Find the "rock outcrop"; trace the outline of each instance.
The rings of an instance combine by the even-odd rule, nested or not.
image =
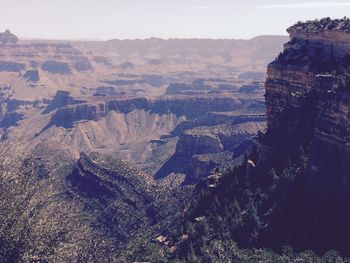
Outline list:
[[[155,174],[156,178],[161,178],[166,176],[173,172],[178,173],[182,173],[186,175],[186,179],[185,183],[197,183],[204,178],[215,168],[227,166],[231,163],[233,164],[235,159],[246,153],[253,143],[253,139],[258,132],[265,130],[265,121],[249,121],[249,118],[239,121],[240,116],[232,116],[230,124],[224,124],[212,126],[203,126],[184,131],[179,137],[175,153]]]
[[[7,61],[1,60],[0,63],[0,72],[19,72],[25,69],[25,64],[15,62],[11,61]]]
[[[15,45],[18,41],[19,39],[14,35],[7,29],[5,32],[1,33],[0,34],[0,46],[11,45]]]
[[[65,106],[79,104],[87,102],[85,100],[77,99],[70,95],[71,94],[67,91],[58,90],[53,98],[49,103],[45,109],[42,113],[44,114],[48,113]]]
[[[42,64],[41,69],[50,73],[55,74],[70,74],[71,72],[71,70],[69,64],[67,63],[56,61],[48,60],[50,61],[46,61]]]
[[[70,187],[71,194],[82,200],[85,205],[85,209],[89,210],[91,214],[96,214],[99,224],[109,228],[120,242],[126,242],[136,234],[148,227],[152,224],[156,217],[157,212],[155,212],[152,191],[154,187],[152,177],[133,168],[129,164],[114,158],[95,153],[87,154],[82,154],[79,160],[76,162],[72,171],[67,177]]]
[[[50,141],[54,145],[68,149],[73,156],[78,156],[79,152],[86,152],[97,151],[114,155],[124,160],[132,162],[139,168],[151,174],[155,174],[168,160],[170,169],[157,178],[165,177],[173,172],[181,172],[185,167],[187,175],[194,169],[199,172],[192,178],[194,182],[207,175],[212,168],[220,165],[221,161],[227,160],[243,152],[234,150],[234,156],[231,150],[246,139],[251,140],[258,130],[255,126],[251,129],[247,124],[246,129],[240,129],[242,123],[254,123],[261,124],[265,123],[264,105],[255,105],[257,101],[255,97],[239,97],[239,94],[208,94],[197,96],[163,96],[151,98],[115,95],[111,86],[110,95],[102,96],[78,96],[74,93],[59,90],[53,98],[39,103],[35,109],[35,124],[30,121],[34,116],[26,114],[17,127],[9,130],[9,138],[16,138],[24,135],[32,146],[44,140]],[[187,159],[177,168],[170,159],[176,152]],[[196,165],[201,163],[207,166],[202,175]],[[217,155],[226,150],[230,151],[225,159]],[[24,107],[18,109],[18,113],[26,113]],[[201,129],[185,132],[200,126],[207,126]],[[104,87],[103,91],[108,91],[110,87]],[[180,141],[176,151],[176,145],[180,137]],[[227,128],[232,124],[234,125],[232,129]],[[229,125],[225,127],[218,127],[225,124]],[[208,156],[197,158],[198,155]]]
[[[22,108],[27,106],[31,106],[37,103],[36,101],[32,102],[32,101],[19,100],[8,98],[4,98],[2,102],[1,101],[0,116],[0,124],[1,128],[7,128],[16,124],[19,120],[23,119],[24,115],[21,111]]]
[[[298,23],[288,28],[287,31],[290,35],[291,39],[298,39],[307,40],[311,42],[318,43],[322,42],[323,45],[332,45],[334,48],[334,54],[341,56],[347,54],[350,48],[350,19],[345,17],[342,19],[332,19],[328,17],[317,21],[298,22]]]
[[[122,63],[120,66],[121,68],[125,70],[134,68],[136,66],[132,63],[127,61],[127,62]]]
[[[17,122],[24,118],[23,117],[22,114],[21,114],[14,112],[7,112],[0,121],[0,128],[5,128],[5,129],[12,126],[14,126],[18,123]]]
[[[82,61],[77,61],[74,63],[74,67],[78,72],[82,72],[91,70],[92,68],[92,67],[91,63],[87,60],[80,60]]]
[[[232,96],[231,97],[221,96],[184,97],[178,96],[180,97],[167,97],[155,99],[139,98],[122,98],[89,102],[84,103],[84,101],[76,100],[72,100],[78,103],[68,103],[71,104],[79,104],[77,105],[70,105],[60,104],[53,108],[59,108],[51,118],[51,125],[55,124],[60,126],[71,127],[74,121],[85,120],[97,120],[105,116],[110,111],[120,112],[126,114],[138,109],[139,109],[162,115],[171,113],[177,116],[185,116],[190,119],[200,118],[204,117],[211,112],[228,112],[243,109],[251,105],[253,101],[248,100],[238,100]],[[44,113],[52,111],[53,107],[52,103],[58,103],[58,100],[67,100],[64,99],[66,92],[59,92],[53,101],[44,112]]]
[[[347,175],[350,168],[350,83],[349,79],[350,73],[350,23],[349,19],[332,20],[327,18],[317,21],[296,24],[288,29],[291,39],[285,46],[284,52],[268,67],[268,77],[266,81],[266,98],[268,127],[271,134],[282,133],[286,136],[285,139],[292,143],[308,145],[311,159],[310,172],[316,181],[323,180],[332,185],[336,185],[344,190],[350,186],[350,176]]]
[[[32,82],[38,82],[40,78],[38,69],[29,69],[24,73],[23,78],[25,79]]]
[[[244,173],[251,183],[260,186],[268,176],[276,172],[281,181],[283,177],[294,176],[294,181],[286,201],[281,203],[279,212],[275,212],[267,224],[268,226],[262,233],[260,242],[265,246],[277,248],[284,244],[289,244],[298,249],[313,249],[322,254],[331,247],[339,250],[346,254],[350,253],[348,245],[350,233],[350,229],[347,223],[350,219],[350,213],[344,208],[348,205],[350,197],[350,42],[349,19],[332,20],[328,18],[297,24],[288,29],[291,39],[284,46],[284,51],[268,66],[266,86],[267,133],[260,137],[256,149],[242,167],[246,169]],[[294,229],[297,225],[300,235],[294,231],[285,232],[286,229]]]
[[[330,249],[339,250],[342,255],[350,255],[349,245],[350,241],[350,213],[347,208],[350,201],[350,77],[350,35],[348,19],[331,20],[327,18],[295,25],[288,29],[291,39],[284,47],[284,51],[268,66],[265,88],[266,90],[267,130],[265,134],[259,133],[256,145],[238,166],[232,171],[223,171],[222,175],[216,174],[209,176],[198,201],[197,210],[193,218],[200,216],[212,217],[216,223],[217,218],[234,218],[238,213],[238,218],[244,222],[246,215],[254,211],[248,218],[248,224],[241,227],[227,223],[214,228],[211,232],[220,232],[222,225],[228,225],[228,232],[242,247],[267,247],[278,250],[288,243],[295,251],[312,250],[322,255]],[[238,200],[239,204],[236,208],[232,208],[232,204]],[[248,228],[248,232],[242,235]]]

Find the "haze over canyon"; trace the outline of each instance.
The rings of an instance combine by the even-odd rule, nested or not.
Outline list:
[[[350,139],[350,23],[349,18],[333,19],[327,18],[296,23],[287,29],[289,36],[263,35],[247,40],[223,39],[171,39],[151,38],[139,40],[76,41],[21,39],[8,29],[0,34],[0,262],[348,262],[350,236],[349,189]]]

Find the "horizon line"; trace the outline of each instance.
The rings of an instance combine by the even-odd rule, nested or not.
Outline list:
[[[40,38],[30,37],[22,37],[18,36],[19,40],[19,42],[22,41],[58,41],[81,42],[97,42],[120,41],[127,41],[146,40],[150,40],[154,39],[161,40],[212,40],[252,40],[259,37],[287,37],[290,35],[286,34],[260,34],[262,35],[257,35],[252,37],[242,38],[241,37],[237,38],[227,38],[195,37],[162,37],[152,36],[144,38],[115,38],[105,39],[83,38],[76,38],[78,39],[70,38],[44,38],[38,37]]]

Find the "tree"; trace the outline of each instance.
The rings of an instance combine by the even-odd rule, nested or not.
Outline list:
[[[117,258],[113,254],[114,248],[113,241],[105,236],[105,234],[91,227],[94,218],[85,212],[81,203],[67,196],[63,178],[65,174],[63,169],[66,163],[61,159],[62,162],[52,161],[53,154],[42,153],[50,159],[43,159],[33,151],[27,152],[14,145],[7,145],[0,142],[0,182],[0,262],[97,262],[115,262]],[[43,177],[38,174],[42,164],[45,166],[45,170],[49,171],[48,176]]]
[[[270,193],[275,192],[277,188],[279,181],[279,177],[276,173],[275,169],[273,168],[269,171],[267,181],[267,191]]]
[[[242,236],[243,234],[242,241],[242,245],[245,247],[254,245],[257,242],[259,234],[261,227],[261,223],[258,214],[257,210],[253,202],[251,202],[248,206],[243,219],[243,225],[244,223]]]

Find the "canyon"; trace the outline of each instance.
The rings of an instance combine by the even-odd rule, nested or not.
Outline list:
[[[0,199],[0,208],[6,213],[0,213],[0,245],[5,244],[0,258],[8,260],[81,262],[348,262],[350,235],[348,204],[350,200],[349,174],[350,162],[350,18],[318,20],[299,22],[287,29],[290,37],[263,36],[248,40],[199,40],[161,39],[93,41],[50,41],[20,40],[9,31],[0,34],[1,53],[0,66],[0,129],[1,133],[0,162],[1,176],[0,193],[6,200]]]
[[[8,30],[1,34],[2,44],[0,59],[0,92],[1,96],[0,119],[0,134],[3,141],[19,142],[31,150],[43,144],[57,147],[69,153],[76,161],[82,153],[98,152],[113,155],[158,178],[177,173],[188,178],[184,181],[195,183],[199,180],[199,173],[207,174],[224,160],[234,160],[247,150],[255,134],[265,128],[265,108],[263,94],[264,67],[278,51],[285,37],[263,36],[248,40],[164,40],[160,39],[71,42],[20,40]],[[187,157],[189,161],[178,167],[177,156],[181,156],[183,147],[199,149]],[[235,137],[235,143],[225,143],[213,152],[208,146],[212,142],[222,145],[222,137]],[[203,131],[188,140],[190,131],[197,128]],[[230,123],[237,123],[237,129],[230,128]],[[193,170],[197,170],[196,175],[191,177]],[[217,44],[222,49],[212,49]],[[209,154],[217,155],[209,158]]]

